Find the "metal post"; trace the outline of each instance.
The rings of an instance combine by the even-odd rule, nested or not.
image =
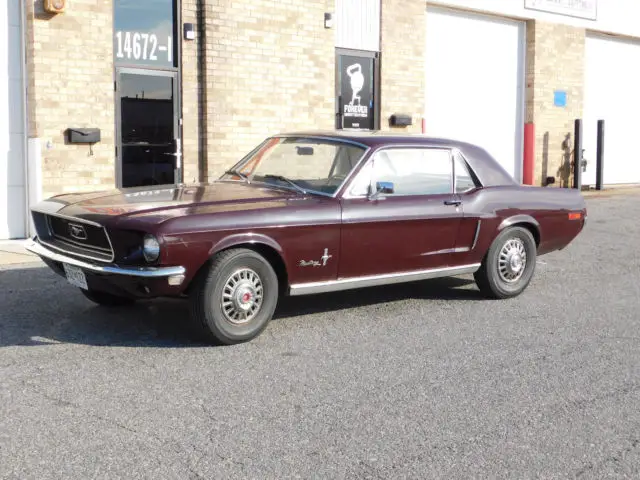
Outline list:
[[[582,157],[582,119],[575,119],[574,136],[574,175],[573,188],[581,190],[581,183]]]
[[[603,171],[604,149],[604,120],[598,120],[597,125],[597,147],[596,170],[596,190],[602,190],[603,184]]]

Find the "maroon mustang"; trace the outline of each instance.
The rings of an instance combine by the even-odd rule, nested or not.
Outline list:
[[[69,194],[48,198],[31,210],[37,234],[26,246],[92,301],[102,305],[125,305],[139,299],[167,296],[188,298],[193,318],[210,340],[225,344],[247,341],[259,335],[270,321],[280,296],[312,294],[471,273],[481,291],[490,298],[516,297],[530,284],[538,256],[564,248],[582,231],[586,220],[586,205],[578,190],[521,186],[483,149],[469,143],[417,135],[381,133],[307,132],[271,136],[213,183],[122,189],[104,192]]]

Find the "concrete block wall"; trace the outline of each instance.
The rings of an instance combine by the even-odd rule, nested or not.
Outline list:
[[[555,186],[562,187],[571,186],[570,164],[572,157],[575,119],[582,117],[584,96],[584,63],[585,29],[566,25],[530,20],[527,25],[527,86],[526,99],[527,121],[535,123],[535,162],[534,185],[543,185],[548,175],[556,178]],[[554,106],[554,90],[564,90],[567,94],[567,102],[565,107]]]
[[[334,0],[182,0],[182,21],[196,24],[196,40],[182,42],[182,72],[183,164],[185,181],[214,179],[267,136],[281,131],[311,129],[334,129],[335,114],[335,30],[324,28],[324,13],[334,11]],[[27,46],[29,135],[41,143],[44,195],[112,187],[115,183],[115,114],[112,39],[113,3],[109,0],[74,0],[62,16],[42,13],[42,0],[27,2]],[[527,119],[536,123],[536,159],[535,184],[541,184],[546,176],[556,176],[558,186],[566,185],[568,153],[562,146],[567,135],[573,144],[573,120],[582,116],[585,29],[531,19],[527,28]],[[389,117],[394,113],[412,114],[413,126],[400,131],[420,132],[425,96],[424,57],[426,6],[425,0],[381,0],[380,116],[382,130],[389,130]],[[65,144],[64,131],[69,127],[100,127],[103,140],[95,146]],[[553,107],[553,91],[558,88],[568,89],[567,108]]]
[[[252,149],[268,135],[290,130],[333,128],[335,119],[335,69],[334,30],[324,28],[324,12],[333,11],[332,0],[223,0],[208,0],[205,5],[206,105],[206,149],[207,179],[214,179]]]
[[[412,116],[413,123],[412,127],[403,127],[400,131],[420,132],[425,100],[425,59],[424,47],[426,39],[425,22],[427,13],[425,0],[382,0],[381,11],[381,91],[381,130],[390,130],[389,121],[390,116],[395,113],[408,114]]]
[[[37,138],[41,142],[42,160],[43,195],[47,196],[68,191],[85,191],[113,187],[115,181],[114,146],[115,114],[113,75],[112,34],[112,2],[108,0],[76,0],[68,3],[68,11],[54,16],[43,11],[42,0],[26,1],[26,46],[28,77],[29,138]],[[96,127],[101,129],[101,142],[92,146],[66,144],[65,130],[70,127]]]
[[[201,147],[201,138],[206,135],[206,131],[201,130],[202,122],[205,117],[204,108],[200,106],[200,101],[206,101],[205,89],[200,86],[201,80],[205,78],[202,70],[203,64],[200,60],[200,54],[205,36],[202,32],[202,18],[199,7],[203,0],[182,0],[182,22],[187,23],[194,23],[196,35],[194,40],[182,42],[182,118],[183,122],[182,135],[182,147],[183,177],[185,182],[199,181],[201,177],[201,171],[205,161],[206,150]]]

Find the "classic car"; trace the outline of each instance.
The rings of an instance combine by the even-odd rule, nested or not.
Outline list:
[[[583,229],[587,216],[584,198],[578,190],[519,185],[484,148],[469,143],[417,134],[334,132],[284,133],[269,137],[217,179],[208,183],[117,189],[101,192],[58,195],[41,202],[30,212],[37,232],[26,247],[93,302],[105,306],[125,305],[140,299],[171,296],[188,299],[191,317],[213,343],[230,344],[248,341],[259,335],[268,324],[282,296],[315,294],[472,273],[479,290],[488,298],[505,299],[520,295],[534,276],[537,257],[567,247]]]

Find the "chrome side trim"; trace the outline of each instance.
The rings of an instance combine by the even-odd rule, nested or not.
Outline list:
[[[119,267],[115,265],[95,265],[78,260],[55,252],[46,248],[38,242],[33,240],[27,240],[25,243],[25,249],[41,257],[55,261],[69,264],[97,273],[149,278],[165,277],[185,274],[186,270],[183,266],[161,267]]]
[[[469,247],[457,247],[455,248],[445,249],[441,250],[422,253],[421,256],[425,256],[441,254],[458,253],[463,253],[469,251]]]
[[[477,223],[476,229],[474,237],[470,250],[474,250],[476,246],[478,239],[481,226],[481,220],[479,219]]]
[[[336,280],[320,282],[314,282],[299,284],[294,284],[290,286],[290,295],[295,296],[322,293],[339,291],[358,288],[362,288],[409,282],[443,277],[473,273],[480,268],[481,263],[477,263],[456,267],[448,267],[433,269],[368,276],[347,278]]]

